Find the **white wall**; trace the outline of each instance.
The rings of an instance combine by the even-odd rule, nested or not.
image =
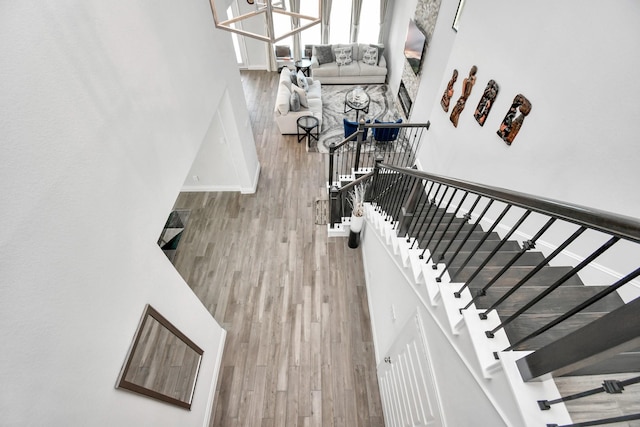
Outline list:
[[[254,193],[257,187],[260,169],[246,106],[242,96],[237,96],[234,103],[226,90],[213,116],[208,130],[197,155],[186,178],[182,191],[239,191],[243,193]],[[242,122],[241,128],[237,125]]]
[[[424,298],[424,286],[437,286],[437,283],[426,283],[422,280],[413,288],[390,254],[391,250],[379,233],[375,230],[372,222],[367,221],[363,230],[362,241],[363,260],[366,267],[367,296],[371,315],[376,361],[380,364],[409,320],[419,311],[431,362],[434,368],[434,381],[440,403],[439,408],[432,408],[433,411],[440,411],[446,425],[459,426],[476,425],[478,420],[482,420],[481,425],[502,426],[523,424],[512,420],[520,419],[515,405],[508,405],[504,408],[499,408],[505,401],[510,402],[510,389],[498,375],[490,381],[484,381],[475,364],[470,348],[465,347],[465,341],[458,335],[453,335],[450,329],[446,330],[443,321],[435,311],[444,309],[441,300],[437,307],[430,306]],[[422,301],[414,288],[422,289]]]
[[[192,0],[143,2],[87,0],[80,2],[5,2],[2,8],[0,34],[2,61],[0,116],[2,155],[0,174],[0,210],[6,226],[0,238],[0,339],[4,345],[0,357],[0,411],[3,425],[204,426],[210,407],[224,333],[170,264],[155,242],[202,142],[225,89],[232,99],[243,97],[236,67],[228,34],[215,30],[208,3]],[[191,412],[114,388],[145,303],[154,306],[205,351],[202,365]],[[251,152],[249,144],[240,149]]]
[[[634,82],[634,72],[640,64],[638,55],[630,55],[640,38],[640,7],[634,1],[622,1],[613,8],[594,1],[584,2],[571,1],[560,4],[520,4],[499,0],[466,3],[457,32],[451,29],[458,1],[442,1],[435,31],[424,62],[418,94],[411,116],[413,122],[432,121],[430,131],[426,134],[418,162],[422,169],[434,173],[546,197],[638,218],[640,214],[640,193],[635,188],[640,179],[640,149],[634,141],[640,129],[637,118],[640,108],[634,99],[640,92],[640,86]],[[618,244],[611,253],[598,259],[598,264],[580,274],[588,284],[608,284],[635,268],[638,254]],[[473,65],[478,67],[477,82],[455,129],[451,122],[438,103],[454,69],[460,71],[451,105],[459,98],[463,80]],[[508,147],[495,133],[514,98],[519,92],[528,97],[534,106],[515,141]],[[404,22],[414,13],[415,5],[396,2],[392,24],[403,30],[392,31],[388,41],[393,63],[389,80],[393,91],[397,90],[401,74]],[[500,86],[500,93],[484,127],[479,127],[472,115],[489,79],[495,79]],[[582,243],[582,239],[559,261],[563,265],[575,265],[596,247]],[[621,296],[627,301],[640,295],[640,283],[636,282],[622,289]],[[545,235],[538,248],[549,254],[562,240]]]
[[[631,0],[617,2],[615,7],[593,0],[587,2],[575,0],[551,4],[531,3],[514,4],[505,0],[493,0],[485,2],[467,2],[444,74],[439,77],[439,91],[419,102],[432,105],[430,118],[432,125],[420,156],[421,166],[432,172],[576,203],[640,218],[640,193],[636,188],[639,178],[640,149],[635,142],[640,126],[637,116],[640,111],[636,98],[640,92],[635,76],[640,58],[629,53],[636,50],[640,34],[640,5]],[[460,73],[452,103],[459,97],[462,81],[473,64],[478,67],[477,82],[455,129],[437,103],[455,67]],[[495,133],[514,97],[518,93],[524,94],[532,103],[532,111],[510,148]],[[497,80],[501,91],[483,128],[473,120],[473,112],[489,79]],[[444,26],[436,31],[453,31]]]

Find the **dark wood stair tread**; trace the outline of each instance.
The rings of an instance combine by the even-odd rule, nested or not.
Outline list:
[[[474,253],[469,259],[470,252],[461,253],[448,265],[450,273],[458,270],[463,263],[469,258],[466,264],[466,267],[477,267],[483,264],[489,258],[486,267],[503,267],[513,260],[519,253],[515,251],[508,251],[500,250],[489,259],[492,252],[488,251],[479,251]],[[539,252],[528,252],[519,256],[513,266],[536,266],[544,261],[545,257]]]
[[[447,240],[443,240],[436,248],[436,242],[431,242],[427,247],[437,262],[445,263],[452,260],[465,260],[470,251],[474,247],[470,247],[472,243],[478,245],[477,241],[469,243],[459,250],[455,243],[450,246],[447,251],[443,253],[449,243]],[[489,253],[499,245],[501,241],[494,240],[490,240],[483,243],[478,250],[484,252]],[[520,245],[516,242],[509,240],[502,245],[501,251],[514,252],[520,251]]]
[[[540,335],[536,337],[524,342],[515,349],[519,350],[535,350],[553,342],[586,325],[596,320],[606,314],[601,312],[592,312],[590,313],[578,313]],[[505,331],[512,345],[514,344],[540,328],[546,325],[560,316],[560,314],[530,314],[524,313],[505,327]],[[499,310],[500,318],[502,322],[508,317]]]
[[[487,233],[482,227],[474,222],[423,201],[420,205],[416,206],[406,229],[408,236],[419,241],[414,246],[427,251],[424,256],[438,263],[448,263],[447,270],[456,286],[467,281],[475,273],[475,277],[468,285],[473,296],[497,275],[507,265],[515,259],[514,263],[487,291],[486,295],[478,298],[475,302],[478,309],[487,308],[503,296],[546,259],[542,252],[532,251],[520,255],[521,247],[515,239],[504,242],[496,232]],[[603,286],[585,286],[578,275],[574,274],[560,286],[504,328],[511,343],[517,342],[603,290]],[[614,292],[542,334],[518,346],[517,350],[535,350],[559,339],[623,305],[621,298]],[[552,266],[546,265],[530,278],[525,284],[506,299],[496,310],[503,321],[573,269],[568,266]],[[640,371],[640,350],[620,354],[596,365],[582,369],[579,374],[630,372]],[[409,190],[406,186],[392,184],[388,191],[397,189],[407,195]],[[401,207],[395,205],[390,213],[397,219]],[[499,251],[488,259],[494,249],[502,244]],[[476,274],[476,269],[486,262],[484,268]]]
[[[605,374],[626,373],[640,372],[640,351],[634,352],[625,352],[612,356],[612,357],[595,364],[588,366],[564,375],[566,376],[599,375]]]
[[[487,236],[485,232],[481,231],[474,231],[467,237],[467,233],[461,233],[463,236],[456,236],[455,231],[449,231],[447,232],[436,232],[423,238],[422,234],[420,235],[421,239],[420,246],[423,249],[436,243],[442,236],[441,245],[443,241],[449,242],[454,237],[461,242],[466,238],[467,240],[464,246],[469,247],[471,251],[474,248],[482,241],[495,241],[499,242],[501,239],[497,233],[491,233]],[[460,245],[460,242],[456,247]],[[455,239],[454,244],[455,246]]]
[[[472,249],[476,247],[479,241],[469,241],[458,250],[461,241],[454,241],[444,254],[444,260],[439,259],[443,250],[447,248],[450,240],[443,240],[436,246],[437,240],[432,242],[426,247],[433,253],[435,258],[440,262],[450,261],[453,255],[459,252],[453,260],[460,259],[464,260]],[[482,251],[489,253],[500,244],[500,240],[486,240],[477,250]],[[517,241],[507,241],[502,246],[501,250],[513,252],[518,252],[521,248]]]
[[[532,276],[526,283],[527,286],[548,286],[553,284],[571,270],[571,267],[549,266],[543,268]],[[536,267],[528,266],[517,266],[509,268],[492,286],[501,286],[512,287],[518,283],[532,271]],[[482,288],[499,273],[503,269],[500,267],[486,267],[468,284],[472,289],[477,288]],[[476,269],[474,268],[464,268],[456,278],[455,282],[464,283]],[[563,286],[574,286],[583,285],[582,281],[577,275],[573,275],[565,282]]]
[[[539,314],[560,316],[606,288],[602,286],[582,286],[560,286],[528,310],[523,314]],[[501,316],[510,316],[527,303],[539,295],[544,289],[537,287],[523,286],[507,298],[497,309]],[[620,307],[624,304],[618,294],[614,292],[585,309],[580,313],[607,313]],[[476,301],[476,307],[481,309],[489,307],[506,293],[509,289],[501,287],[488,289],[485,296],[479,297]]]

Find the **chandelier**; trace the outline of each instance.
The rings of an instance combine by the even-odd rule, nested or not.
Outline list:
[[[220,20],[215,5],[215,0],[210,0],[215,24],[216,27],[231,32],[263,41],[273,43],[305,30],[321,22],[322,10],[321,0],[318,0],[319,17],[313,17],[295,12],[287,11],[283,0],[275,2],[271,0],[259,0],[255,2],[256,10],[225,20]],[[266,25],[266,35],[251,32],[236,28],[232,25],[243,20],[256,17],[261,15],[265,17]],[[291,18],[292,26],[292,30],[280,35],[275,35],[273,14],[278,14],[285,15]],[[249,4],[253,5],[255,0],[246,0]],[[311,21],[302,25],[300,20]]]

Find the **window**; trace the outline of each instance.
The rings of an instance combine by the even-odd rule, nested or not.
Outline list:
[[[243,44],[245,40],[241,40],[236,33],[231,33],[232,41],[237,62],[240,66],[244,65],[244,61],[243,54],[244,44],[241,48],[241,43]],[[226,11],[228,19],[230,19],[234,17],[232,6],[228,6],[230,7]],[[236,28],[236,24],[234,22],[230,27]]]
[[[350,35],[352,0],[341,0],[332,2],[332,8],[330,18],[330,28],[329,43],[334,44],[344,44],[349,43]]]
[[[282,14],[278,13],[273,13],[273,20],[275,36],[277,37],[287,33],[291,31],[292,27],[291,18],[287,15]],[[276,42],[275,45],[284,45],[289,46],[293,53],[293,38],[294,37],[290,36]]]
[[[329,43],[333,44],[342,43],[349,43],[350,38],[351,16],[352,0],[335,0],[332,5],[330,19],[330,34]],[[380,0],[363,0],[358,38],[357,43],[378,43],[380,15]],[[318,24],[300,33],[301,47],[300,56],[305,57],[304,49],[305,45],[315,45],[321,43],[321,25]],[[291,22],[289,17],[285,15],[274,13],[274,28],[276,35],[281,35],[291,30]],[[300,14],[316,17],[319,13],[317,0],[302,0],[300,4]],[[293,37],[288,37],[277,42],[276,45],[289,45],[293,50]],[[309,21],[301,19],[301,25],[307,25]]]
[[[358,43],[378,43],[380,15],[380,0],[363,0],[363,3],[361,11],[358,38]]]
[[[316,45],[321,43],[321,24],[318,24],[306,30],[305,30],[300,33],[301,39],[301,49],[304,50],[304,45]],[[315,17],[319,17],[318,0],[302,0],[300,7],[300,13],[304,15]],[[302,26],[310,22],[305,20],[301,22]],[[305,56],[303,51],[301,56]]]

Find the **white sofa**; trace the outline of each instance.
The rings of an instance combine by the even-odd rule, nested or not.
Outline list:
[[[382,53],[384,48],[367,44],[353,44],[344,44],[324,45],[314,46],[311,67],[311,75],[314,80],[318,80],[325,84],[381,84],[386,82],[387,68],[386,61]],[[352,57],[352,62],[347,65],[339,65],[336,61],[336,55],[339,49],[351,47]],[[370,65],[364,62],[365,48],[374,47],[378,48],[379,55],[379,59],[376,65]],[[332,54],[331,62],[323,62],[317,53],[317,48],[330,46]]]
[[[297,118],[304,116],[313,116],[317,118],[319,122],[319,129],[321,129],[322,117],[321,83],[313,78],[306,78],[309,87],[305,94],[307,106],[300,106],[299,111],[291,111],[291,105],[292,91],[297,90],[300,94],[300,88],[297,84],[295,88],[291,80],[292,71],[286,67],[281,70],[278,86],[275,107],[274,111],[275,119],[279,129],[282,134],[297,134]]]

